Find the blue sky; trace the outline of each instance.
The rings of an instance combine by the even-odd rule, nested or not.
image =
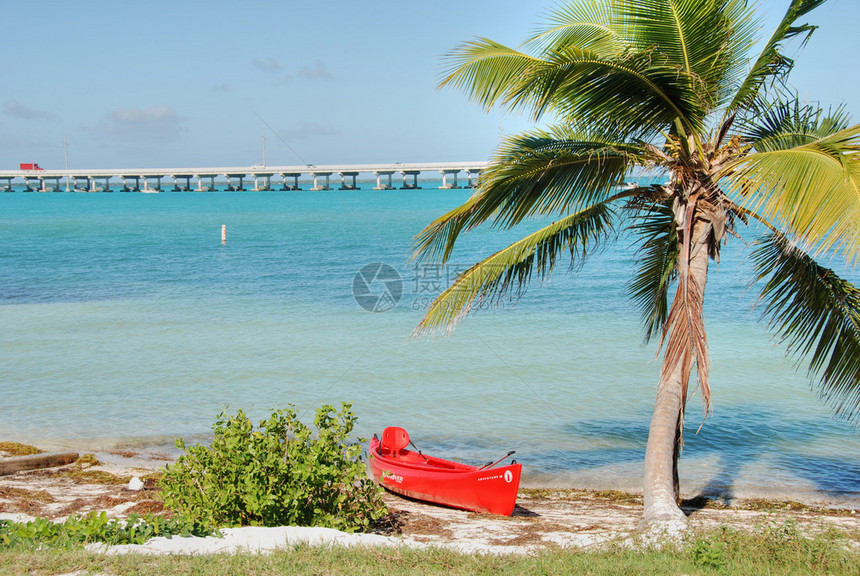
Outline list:
[[[67,137],[70,168],[241,166],[261,162],[265,128],[268,165],[486,160],[499,140],[500,130],[507,134],[528,128],[526,119],[485,112],[453,90],[436,90],[443,55],[460,43],[480,35],[516,47],[541,21],[541,14],[555,5],[553,1],[491,0],[371,0],[257,1],[78,1],[0,0],[4,24],[0,40],[0,67],[4,81],[0,97],[0,169],[16,169],[19,162],[38,162],[45,168],[64,168],[63,137]],[[860,78],[856,46],[860,7],[859,0],[831,0],[806,20],[821,26],[797,59],[793,82],[803,97],[830,105],[844,102],[855,120],[860,122]],[[760,0],[767,35],[786,7],[789,0]]]

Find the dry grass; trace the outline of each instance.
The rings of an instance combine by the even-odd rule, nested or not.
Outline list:
[[[30,490],[17,487],[8,486],[4,487],[0,487],[0,499],[9,500],[15,499],[18,500],[28,500],[43,503],[52,503],[56,502],[55,498],[45,490]]]
[[[0,442],[0,455],[5,456],[22,456],[38,454],[42,453],[42,451],[35,447],[30,445],[14,442]]]

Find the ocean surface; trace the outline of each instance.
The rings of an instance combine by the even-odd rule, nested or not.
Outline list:
[[[476,464],[494,460],[512,448],[524,466],[524,484],[641,490],[642,461],[659,372],[657,343],[644,344],[638,312],[625,295],[636,253],[624,236],[570,274],[562,263],[549,282],[534,281],[522,298],[477,311],[446,338],[409,339],[429,302],[464,268],[527,231],[480,230],[466,236],[448,266],[428,269],[409,261],[413,238],[427,223],[466,200],[469,190],[437,190],[438,183],[425,183],[423,190],[291,192],[0,193],[0,440],[27,441],[50,449],[175,451],[174,438],[206,442],[219,411],[243,409],[258,421],[274,409],[294,405],[308,424],[318,406],[352,401],[360,436],[369,437],[387,425],[403,425],[419,448]],[[757,293],[750,285],[749,247],[733,237],[713,269],[707,290],[706,321],[711,351],[713,412],[703,423],[700,394],[690,395],[681,468],[682,493],[715,496],[777,496],[860,505],[860,434],[819,399],[802,367],[798,372],[753,309]],[[221,226],[226,226],[227,244],[221,244]]]

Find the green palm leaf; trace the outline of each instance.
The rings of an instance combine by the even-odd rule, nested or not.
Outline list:
[[[458,277],[452,285],[436,298],[420,324],[416,327],[414,334],[440,329],[452,330],[456,324],[468,314],[474,303],[497,299],[512,293],[521,291],[535,272],[543,278],[551,275],[558,257],[565,250],[569,251],[572,265],[582,260],[612,232],[614,214],[607,203],[600,203],[582,211],[572,214],[537,231],[472,266]]]
[[[809,373],[818,377],[822,385],[822,396],[834,405],[837,412],[850,420],[860,415],[860,290],[831,270],[818,265],[810,256],[794,246],[782,234],[771,233],[761,240],[752,257],[759,280],[767,279],[762,291],[762,299],[766,302],[765,315],[770,317],[769,323],[787,344],[789,353],[799,357],[809,357]]]
[[[689,133],[702,130],[707,115],[739,78],[752,37],[752,19],[745,0],[581,0],[553,13],[549,26],[526,43],[526,49],[536,49],[535,55],[517,51],[483,38],[462,45],[446,58],[446,71],[439,86],[455,86],[486,108],[499,104],[514,109],[530,110],[536,120],[549,111],[589,124],[596,129],[615,129],[627,136],[654,137],[680,119]]]
[[[496,104],[515,109],[531,109],[535,121],[550,110],[564,117],[576,117],[596,130],[601,129],[646,135],[655,135],[659,126],[669,126],[679,116],[689,125],[684,108],[698,109],[699,97],[680,81],[677,68],[664,64],[649,51],[636,53],[627,51],[608,57],[592,50],[570,45],[563,46],[541,58],[533,57],[490,41],[481,39],[462,46],[446,58],[450,66],[439,86],[459,87],[471,99],[488,109]]]
[[[550,132],[537,131],[507,140],[482,176],[475,194],[469,201],[434,221],[416,237],[416,255],[443,262],[449,258],[458,235],[491,219],[498,226],[513,226],[534,215],[566,214],[600,203],[617,194],[615,187],[631,165],[641,161],[645,150],[637,145],[613,142],[606,138],[593,137],[589,140],[575,139],[590,135],[570,128],[558,128]]]
[[[645,328],[645,343],[662,332],[669,314],[668,295],[670,282],[677,276],[678,237],[677,226],[671,202],[652,203],[647,209],[637,209],[633,222],[629,227],[635,238],[635,244],[639,246],[637,259],[638,269],[634,277],[628,285],[628,293],[639,309]]]
[[[595,52],[572,46],[566,46],[551,54],[546,59],[530,68],[524,78],[529,84],[529,90],[520,90],[511,95],[516,107],[532,107],[534,120],[539,120],[546,111],[552,111],[566,118],[573,118],[598,130],[618,131],[626,136],[648,138],[656,135],[679,118],[689,128],[700,127],[704,119],[701,95],[692,89],[679,70],[651,51],[627,52],[612,58],[602,57]]]
[[[612,57],[631,47],[626,37],[626,31],[620,27],[617,12],[617,3],[598,0],[591,0],[559,6],[549,14],[547,26],[541,27],[531,38],[526,41],[525,46],[537,48],[539,52],[551,53],[564,46],[575,46],[593,51],[605,57]]]
[[[860,124],[811,142],[784,149],[777,147],[787,139],[772,138],[767,141],[773,149],[747,155],[727,165],[724,171],[740,204],[778,228],[785,230],[820,253],[833,249],[844,253],[847,259],[856,261],[860,255]]]
[[[625,7],[621,11],[627,28],[636,39],[639,50],[646,51],[655,45],[659,54],[654,56],[668,58],[666,64],[683,73],[680,77],[690,91],[698,95],[697,108],[685,110],[687,117],[701,119],[717,105],[739,79],[746,66],[746,53],[752,46],[756,26],[749,3],[744,0],[628,0],[617,3]],[[686,127],[701,130],[701,123]]]
[[[481,104],[486,110],[499,103],[510,100],[512,93],[529,88],[522,80],[526,72],[538,59],[488,39],[480,38],[473,41],[465,43],[446,56],[447,70],[444,74],[439,86],[450,86],[464,91],[470,99]]]
[[[849,128],[850,124],[844,105],[826,112],[818,106],[810,104],[802,104],[796,96],[787,100],[774,102],[766,101],[757,102],[750,111],[750,118],[743,123],[741,137],[757,151],[784,150],[813,143],[817,140]]]
[[[786,75],[790,70],[793,64],[791,59],[782,54],[781,49],[785,41],[797,36],[805,34],[804,44],[817,27],[806,24],[795,25],[796,20],[804,16],[825,2],[827,0],[792,0],[782,20],[775,30],[745,78],[740,84],[731,103],[728,107],[729,112],[751,105],[758,96],[763,85],[769,81],[773,82]]]

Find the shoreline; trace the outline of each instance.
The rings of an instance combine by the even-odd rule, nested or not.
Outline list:
[[[703,499],[729,506],[745,501],[758,501],[793,502],[812,507],[840,510],[860,510],[860,494],[840,494],[817,489],[810,484],[805,487],[797,485],[766,485],[746,483],[730,485],[704,480],[713,476],[700,476],[702,466],[681,460],[681,498],[689,500]],[[78,452],[81,456],[92,454],[101,463],[97,469],[123,477],[156,473],[166,465],[174,462],[182,453],[174,447],[162,444],[156,449],[149,447],[132,448],[120,442],[115,449],[82,450],[75,443],[57,441],[41,444],[50,450],[39,449],[43,452]],[[600,468],[584,474],[561,472],[555,474],[545,473],[524,473],[520,485],[520,490],[543,491],[580,491],[600,493],[621,493],[634,496],[641,496],[641,462],[636,462],[636,470],[620,476],[615,469],[611,474],[601,474]],[[4,477],[0,475],[0,487]],[[0,458],[5,453],[0,449]]]
[[[384,535],[392,545],[402,544],[414,547],[437,546],[467,553],[525,554],[548,548],[586,548],[602,545],[635,535],[642,511],[641,495],[620,490],[521,486],[515,510],[509,518],[456,510],[406,499],[387,493],[383,496],[391,514],[374,532],[376,539]],[[130,514],[167,513],[158,495],[157,473],[165,465],[164,455],[115,451],[80,457],[77,463],[53,468],[24,471],[0,477],[0,518],[24,523],[39,516],[60,522],[71,515],[105,511],[110,518],[127,518]],[[860,514],[857,507],[835,502],[805,503],[783,498],[737,499],[727,502],[686,494],[682,506],[693,529],[726,526],[745,530],[764,523],[796,523],[811,535],[833,528],[848,532],[860,547]],[[259,546],[258,551],[270,550],[254,539],[253,529],[230,529],[230,539],[218,542],[207,539],[162,539],[151,544],[90,551],[110,553],[204,553],[208,551],[227,552]],[[315,543],[319,528],[282,528],[280,532],[273,529],[260,532],[271,543],[273,534],[278,534],[280,544],[303,542]],[[329,543],[351,544],[343,533],[331,530]],[[141,479],[142,489],[130,490],[129,481],[135,477]],[[230,549],[237,537],[242,543],[239,548]]]
[[[643,505],[639,495],[610,490],[520,488],[514,513],[509,517],[475,513],[422,503],[387,493],[383,496],[390,514],[372,533],[350,534],[328,529],[297,527],[263,528],[246,527],[225,529],[225,538],[174,537],[153,539],[145,544],[108,547],[98,544],[87,545],[89,552],[109,554],[188,554],[231,553],[239,551],[268,552],[302,543],[346,545],[433,547],[469,554],[523,555],[550,549],[584,549],[600,547],[636,536]],[[146,476],[164,464],[152,459],[145,468],[128,458],[125,466],[102,462],[92,466],[70,465],[56,468],[28,471],[0,477],[0,519],[24,522],[40,516],[59,522],[70,515],[105,511],[110,518],[127,518],[130,514],[165,513],[154,478]],[[693,530],[721,527],[748,530],[775,525],[796,525],[804,534],[815,535],[834,528],[843,532],[860,547],[860,520],[856,509],[813,506],[782,500],[750,500],[729,505],[700,498],[689,498],[682,504]],[[130,490],[126,480],[135,476],[143,479],[142,490]],[[122,479],[117,484],[109,477]]]

